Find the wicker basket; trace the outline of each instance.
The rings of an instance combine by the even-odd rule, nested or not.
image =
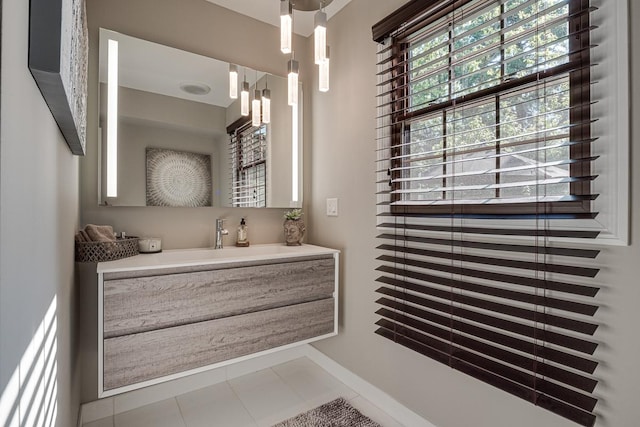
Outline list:
[[[124,239],[118,239],[112,242],[75,242],[75,262],[100,262],[116,260],[136,255],[139,253],[138,241],[139,237],[128,237]]]

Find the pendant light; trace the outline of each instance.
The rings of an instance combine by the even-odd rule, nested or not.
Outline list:
[[[242,84],[241,97],[241,115],[244,116],[248,116],[249,114],[249,84],[246,80],[246,68],[245,71],[244,80]]]
[[[256,127],[261,125],[261,93],[259,89],[257,89],[257,83],[256,88],[254,92],[254,98],[252,102],[252,126]]]
[[[288,62],[288,106],[296,106],[298,103],[298,85],[299,63],[294,58],[292,52],[292,58]]]
[[[280,3],[281,36],[281,49],[282,53],[286,54],[291,53],[292,47],[292,23],[293,19],[292,15],[293,13],[292,6],[289,0],[281,0]]]
[[[314,18],[314,62],[320,67],[319,72],[319,90],[325,92],[329,90],[329,67],[327,39],[327,15],[323,8],[334,0],[281,0],[281,49],[283,53],[291,52],[291,58],[288,62],[288,104],[295,107],[298,103],[299,91],[298,86],[299,64],[294,58],[292,42],[293,10],[307,12],[316,11]]]
[[[270,117],[271,109],[270,105],[271,99],[271,93],[268,87],[267,79],[265,76],[265,88],[262,92],[262,122],[266,124],[270,123],[271,119]]]
[[[319,9],[316,13],[314,17],[314,38],[315,64],[319,65],[323,62],[326,57],[326,37],[327,17],[326,13],[322,10],[322,2],[321,0]]]
[[[330,50],[329,46],[326,46],[326,56],[324,60],[319,64],[319,91],[323,92],[327,92],[329,90],[330,60]]]
[[[229,64],[229,95],[231,99],[237,99],[238,95],[238,66],[234,64]]]

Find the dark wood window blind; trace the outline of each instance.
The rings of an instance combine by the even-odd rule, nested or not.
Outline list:
[[[373,27],[374,40],[378,42],[377,176],[379,245],[377,334],[584,426],[595,425],[596,349],[598,275],[597,258],[599,251],[575,242],[596,239],[599,231],[574,229],[577,220],[596,217],[592,204],[595,161],[591,146],[598,139],[591,135],[592,114],[591,47],[591,16],[598,11],[585,0],[413,0]]]
[[[377,130],[390,143],[379,148],[389,153],[388,176],[391,211],[427,214],[537,214],[542,203],[546,213],[577,218],[592,218],[591,201],[597,196],[591,193],[591,182],[596,178],[591,167],[597,156],[591,155],[591,102],[589,16],[594,10],[582,0],[488,0],[460,1],[421,1],[423,12],[389,34],[374,33],[382,43],[379,55],[379,118],[385,118]],[[412,1],[406,9],[413,11]]]
[[[255,127],[244,118],[228,127],[227,131],[230,136],[230,160],[232,168],[232,207],[266,207],[266,178],[267,128],[265,124]]]

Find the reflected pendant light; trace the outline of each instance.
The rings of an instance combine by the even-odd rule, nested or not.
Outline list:
[[[237,99],[238,95],[238,66],[234,64],[229,64],[229,95],[231,99]]]
[[[314,38],[315,64],[319,65],[325,60],[326,56],[326,38],[327,16],[321,7],[315,15],[314,20]]]
[[[245,75],[245,79],[242,84],[241,99],[241,115],[244,116],[248,116],[249,114],[249,84],[246,80],[246,76]]]
[[[266,124],[270,123],[271,119],[270,115],[271,113],[271,106],[270,108],[271,100],[271,93],[265,83],[265,88],[262,92],[262,122]]]
[[[288,106],[296,106],[298,103],[298,84],[299,62],[292,58],[292,59],[288,61]]]
[[[326,59],[319,64],[319,91],[323,92],[327,92],[329,90],[330,60],[330,50],[328,45],[326,48]]]
[[[280,5],[281,36],[281,49],[282,53],[286,54],[291,53],[292,47],[292,6],[289,0],[281,0]]]
[[[254,98],[252,102],[252,126],[256,127],[261,125],[261,92],[257,88],[254,92]]]

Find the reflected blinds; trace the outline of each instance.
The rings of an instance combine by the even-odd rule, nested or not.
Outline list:
[[[267,127],[263,124],[254,128],[250,122],[234,129],[230,134],[230,156],[232,168],[232,207],[266,207],[266,156],[267,144],[266,137]]]
[[[479,0],[437,1],[412,1],[373,27],[374,40],[379,41],[378,60],[377,167],[379,245],[377,334],[585,426],[595,425],[596,349],[597,273],[593,263],[599,252],[560,243],[568,238],[587,240],[597,238],[598,231],[569,230],[573,219],[596,217],[592,209],[595,156],[591,155],[592,135],[590,61],[590,14],[597,11],[582,0]],[[550,227],[551,219],[567,220],[562,230]]]

